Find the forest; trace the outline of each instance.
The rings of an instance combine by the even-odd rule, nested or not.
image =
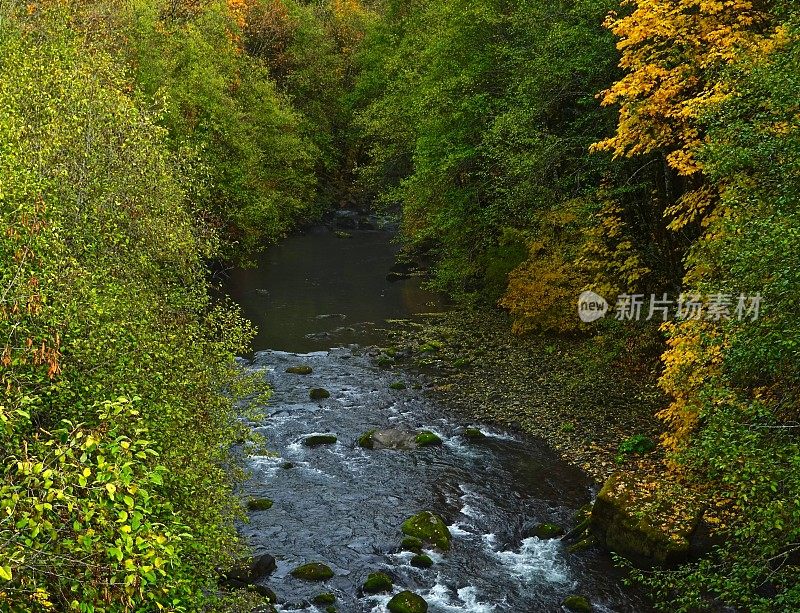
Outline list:
[[[248,265],[266,247],[338,209],[374,210],[399,217],[403,253],[427,262],[429,284],[463,309],[503,311],[521,338],[585,339],[606,368],[642,368],[662,392],[657,450],[624,465],[627,492],[642,514],[676,524],[699,508],[712,546],[678,564],[643,568],[620,557],[616,562],[659,611],[800,611],[800,7],[788,0],[5,0],[0,5],[0,599],[5,612],[76,611],[83,613],[251,611],[264,600],[255,592],[220,588],[219,576],[247,549],[235,527],[247,514],[236,488],[244,472],[229,450],[245,437],[236,402],[271,391],[236,367],[256,332],[237,305],[220,290],[217,274],[223,265]],[[588,290],[605,302],[607,317],[590,323],[577,317],[576,300]]]

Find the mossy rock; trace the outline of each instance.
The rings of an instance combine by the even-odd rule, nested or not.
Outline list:
[[[362,587],[363,592],[370,594],[374,594],[391,591],[393,586],[393,581],[386,573],[376,572],[369,575]]]
[[[381,355],[377,361],[378,365],[382,367],[387,367],[392,365],[395,363],[395,359],[393,357],[386,355]]]
[[[598,543],[642,566],[650,566],[654,564],[668,565],[685,561],[690,551],[690,539],[702,516],[702,506],[689,500],[682,500],[679,495],[657,503],[662,506],[655,505],[653,500],[648,499],[646,491],[635,475],[616,473],[608,479],[599,493],[592,508],[589,530]]]
[[[421,553],[424,545],[423,541],[417,537],[407,536],[402,540],[401,545],[401,549],[406,551],[410,551],[417,554]]]
[[[357,441],[357,445],[362,448],[369,449],[374,449],[374,443],[373,436],[377,430],[371,430],[366,432],[359,437]]]
[[[568,553],[578,553],[582,551],[589,549],[596,544],[595,538],[591,536],[585,538],[580,540],[569,546],[567,548]]]
[[[481,431],[479,428],[469,427],[464,429],[464,435],[467,439],[474,440],[486,439],[486,434]]]
[[[468,359],[464,358],[458,358],[460,359],[456,359],[453,363],[453,367],[458,368],[464,368],[470,365],[471,363],[472,362]]]
[[[337,613],[337,610],[335,606],[331,605],[330,605],[325,608],[325,612],[328,613]]]
[[[429,511],[423,511],[407,519],[402,525],[402,532],[408,536],[416,537],[424,543],[429,543],[443,550],[449,549],[452,537],[448,527],[440,517]]]
[[[570,595],[562,601],[562,606],[575,613],[590,613],[592,610],[592,606],[588,599],[582,596],[576,595]]]
[[[439,436],[432,432],[428,431],[423,431],[418,433],[415,439],[416,444],[421,447],[441,445],[442,444],[442,440]]]
[[[410,561],[410,565],[419,568],[430,568],[433,564],[433,560],[428,555],[424,554],[416,554]]]
[[[298,366],[290,367],[286,369],[286,373],[300,375],[309,375],[314,371],[310,366],[302,365],[304,366]]]
[[[318,595],[313,598],[312,601],[315,605],[328,605],[332,604],[336,602],[336,597],[333,593],[327,592]]]
[[[409,591],[403,591],[394,596],[387,605],[387,608],[390,613],[427,613],[428,607],[427,602],[420,596]]]
[[[270,509],[273,505],[273,501],[267,498],[256,498],[248,500],[247,504],[247,508],[252,511],[261,511]]]
[[[404,381],[398,381],[393,383],[389,386],[390,389],[395,390],[405,390],[407,387]]]
[[[326,399],[330,398],[330,392],[322,388],[314,388],[309,391],[309,397],[313,400],[317,401]]]
[[[536,526],[533,532],[533,535],[543,540],[556,538],[564,534],[564,530],[560,526],[549,523],[543,523]]]
[[[282,469],[286,469],[286,470],[294,468],[296,466],[291,462],[284,462],[281,466]]]
[[[308,447],[315,447],[324,445],[335,444],[338,440],[336,435],[330,434],[323,434],[319,435],[312,435],[307,437],[303,440],[303,444]]]
[[[298,579],[306,581],[314,581],[316,582],[325,581],[334,577],[334,574],[331,568],[324,564],[319,562],[313,562],[298,567],[291,571],[291,575]]]
[[[432,353],[437,352],[443,347],[440,343],[433,341],[422,344],[419,348],[419,351],[423,353]]]

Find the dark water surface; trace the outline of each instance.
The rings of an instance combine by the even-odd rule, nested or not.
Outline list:
[[[253,347],[299,352],[316,351],[350,343],[371,344],[383,337],[378,330],[386,319],[404,318],[415,313],[443,310],[443,302],[440,296],[422,289],[419,277],[389,283],[386,278],[394,266],[399,247],[391,242],[392,235],[388,232],[373,230],[348,231],[350,238],[340,238],[328,228],[320,227],[304,235],[291,237],[271,248],[259,258],[257,269],[233,269],[225,289],[242,307],[246,316],[258,326],[259,332]]]
[[[407,588],[425,597],[432,613],[544,612],[561,611],[562,598],[575,592],[589,597],[596,611],[643,612],[649,609],[636,596],[624,591],[607,555],[596,550],[569,555],[560,540],[541,540],[531,534],[538,523],[551,522],[570,528],[574,512],[592,498],[593,484],[584,474],[563,462],[539,440],[479,424],[472,424],[425,396],[413,374],[379,368],[357,345],[340,346],[353,341],[375,342],[382,319],[430,310],[439,304],[412,279],[389,284],[384,280],[396,252],[386,234],[370,233],[347,240],[319,233],[291,239],[267,255],[258,270],[235,274],[232,291],[250,313],[266,313],[271,326],[260,336],[260,352],[243,366],[269,381],[275,392],[267,406],[249,406],[250,426],[265,437],[270,454],[249,456],[252,474],[241,492],[246,497],[268,497],[275,502],[270,510],[253,512],[241,531],[257,553],[268,553],[276,557],[278,568],[265,582],[283,600],[279,610],[320,610],[307,603],[321,592],[334,591],[339,613],[384,612],[391,594],[364,597],[358,590],[370,572],[384,571],[395,579],[395,593]],[[402,521],[422,509],[441,514],[454,536],[450,552],[428,551],[435,565],[422,571],[409,565],[411,554],[399,551]],[[364,431],[388,428],[406,430],[430,429],[444,440],[443,446],[406,451],[361,449],[354,443]],[[289,571],[301,564],[319,561],[330,565],[336,577],[320,585],[293,579]],[[338,439],[334,445],[309,449],[302,440],[313,433],[334,433]],[[324,315],[338,314],[349,324],[368,321],[374,325],[341,333]],[[473,442],[462,436],[466,425],[476,425],[488,436]],[[311,365],[313,374],[305,376],[285,373],[288,366]],[[309,388],[329,389],[330,399],[310,401]],[[390,384],[404,380],[406,390],[391,390]]]

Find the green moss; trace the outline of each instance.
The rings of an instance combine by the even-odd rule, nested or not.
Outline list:
[[[334,232],[334,233],[337,238],[345,239],[352,238],[352,234],[344,231],[338,230]]]
[[[390,366],[395,363],[395,359],[393,357],[386,355],[381,355],[377,361],[378,365],[382,367],[386,367]]]
[[[560,430],[565,433],[571,433],[575,431],[575,427],[573,423],[569,422],[565,422],[560,425]]]
[[[541,523],[534,530],[534,535],[540,539],[552,539],[561,536],[564,532],[560,526],[549,523]]]
[[[422,540],[416,537],[408,536],[402,540],[401,547],[402,550],[410,551],[418,554],[422,552],[423,546],[424,544]]]
[[[361,435],[358,439],[357,443],[359,447],[367,449],[374,449],[374,443],[373,436],[377,430],[370,430]]]
[[[267,498],[261,498],[257,499],[252,499],[248,500],[247,504],[247,508],[252,511],[259,511],[266,510],[270,509],[273,505],[273,501]]]
[[[595,541],[594,537],[589,536],[589,537],[584,538],[566,548],[569,553],[577,553],[588,549],[595,545]]]
[[[442,347],[441,343],[435,341],[431,341],[425,343],[419,347],[419,351],[423,353],[431,353],[438,352]]]
[[[323,581],[333,578],[334,574],[330,567],[322,563],[316,562],[300,566],[291,571],[291,575],[296,578],[307,581]]]
[[[480,429],[472,427],[464,429],[464,436],[469,439],[474,440],[486,438],[486,436]]]
[[[286,373],[292,374],[303,375],[308,375],[312,373],[313,369],[309,366],[298,366],[290,367],[286,369]]]
[[[590,613],[592,610],[592,606],[586,597],[575,595],[570,595],[562,601],[562,606],[575,613]]]
[[[393,383],[388,387],[393,390],[405,390],[406,386],[405,382],[401,381],[398,381]]]
[[[420,539],[424,543],[429,543],[443,550],[449,549],[452,537],[447,526],[439,516],[427,511],[423,511],[407,519],[402,525],[402,530],[404,534]]]
[[[317,605],[328,605],[333,604],[336,600],[336,596],[332,593],[328,592],[320,594],[312,599],[312,602]]]
[[[369,575],[362,588],[365,593],[374,594],[391,591],[393,584],[392,578],[385,574],[380,572],[376,572]]]
[[[321,435],[313,435],[309,436],[304,439],[303,444],[308,447],[315,447],[323,445],[334,444],[338,441],[336,435],[330,434],[323,434]]]
[[[423,431],[416,435],[415,441],[417,445],[421,447],[438,445],[442,445],[442,440],[439,436],[432,432],[428,431]]]
[[[421,597],[409,591],[403,591],[393,597],[387,605],[389,613],[426,613],[428,609],[426,601]]]
[[[325,612],[328,613],[337,613],[337,610],[335,606],[331,605],[330,605],[326,607]]]
[[[424,554],[418,554],[413,556],[410,562],[411,566],[419,568],[430,568],[433,564],[433,560],[428,555]]]
[[[453,363],[453,367],[458,368],[462,368],[466,367],[470,365],[470,360],[465,358],[457,358]]]
[[[313,400],[321,400],[325,399],[330,398],[330,392],[322,388],[314,388],[309,391],[309,397]]]

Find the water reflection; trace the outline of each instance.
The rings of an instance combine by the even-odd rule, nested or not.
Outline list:
[[[349,231],[349,238],[342,238],[326,227],[319,227],[305,234],[291,237],[268,249],[258,260],[256,269],[233,269],[224,288],[242,308],[245,315],[259,327],[259,333],[253,344],[254,349],[273,349],[296,352],[318,351],[351,343],[370,344],[381,339],[378,330],[386,319],[407,317],[415,313],[437,311],[445,307],[441,296],[421,288],[420,279],[415,277],[391,282],[387,280],[399,250],[390,233],[382,231]]]

